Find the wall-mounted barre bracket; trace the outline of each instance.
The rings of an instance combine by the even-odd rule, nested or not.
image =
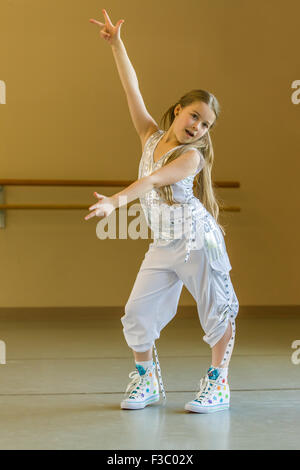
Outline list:
[[[0,210],[0,228],[5,228],[5,212],[4,210]],[[1,186],[0,184],[0,204],[4,204],[4,186]]]

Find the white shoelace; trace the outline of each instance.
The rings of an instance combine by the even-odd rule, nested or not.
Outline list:
[[[146,374],[142,376],[141,377],[139,373],[136,369],[130,373],[129,374],[129,378],[133,379],[132,380],[128,385],[124,394],[129,393],[129,397],[132,393],[136,388],[138,386],[142,387],[144,385],[144,381]],[[156,366],[158,374],[158,379],[163,396],[164,400],[165,402],[166,400],[166,396],[162,379],[161,374],[160,364],[158,358],[158,356],[155,344],[154,345],[154,349],[156,362]],[[143,392],[143,390],[142,389],[138,389],[136,394],[133,394],[137,397],[140,397]]]
[[[166,396],[164,387],[161,375],[160,362],[159,364],[158,356],[155,344],[154,342],[154,349],[156,362],[156,366],[158,374],[158,378],[161,390],[163,395],[164,403],[166,402]]]
[[[129,374],[129,378],[133,379],[132,380],[128,385],[124,394],[129,393],[130,396],[131,394],[134,390],[135,390],[137,386],[142,386],[144,383],[145,376],[140,376],[139,372],[136,370],[135,370],[130,373]],[[140,397],[141,393],[143,392],[142,388],[138,390],[136,390],[137,392],[135,395],[135,397]]]
[[[211,394],[214,390],[215,386],[217,382],[213,380],[209,379],[208,375],[207,374],[202,378],[200,380],[200,391],[197,393],[196,398],[198,400],[203,400],[204,398],[204,402],[207,398],[207,397],[209,390],[207,389],[211,388],[210,389]]]

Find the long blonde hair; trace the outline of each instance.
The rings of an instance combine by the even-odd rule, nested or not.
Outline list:
[[[214,160],[214,154],[213,147],[209,131],[207,131],[204,136],[195,142],[190,144],[186,144],[180,148],[175,150],[165,160],[163,165],[167,164],[180,156],[183,151],[190,147],[196,147],[200,152],[204,158],[205,163],[203,169],[194,177],[194,194],[215,219],[225,236],[225,231],[222,225],[218,221],[220,208],[224,205],[217,199],[213,189],[211,173]],[[215,96],[207,91],[201,90],[193,90],[187,93],[183,96],[165,112],[161,119],[161,123],[163,123],[163,128],[166,129],[166,122],[169,121],[167,129],[169,128],[175,119],[174,112],[175,107],[180,104],[182,108],[186,107],[196,101],[201,101],[205,103],[214,111],[216,118],[210,129],[214,126],[217,119],[220,113],[220,106]],[[170,185],[159,188],[162,196],[170,206],[174,203],[171,186]]]

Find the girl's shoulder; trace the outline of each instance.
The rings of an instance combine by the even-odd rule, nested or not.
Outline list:
[[[188,151],[193,150],[197,151],[200,157],[200,160],[197,171],[196,171],[195,175],[201,171],[204,168],[205,164],[205,159],[203,154],[200,148],[197,147],[189,144],[185,145],[181,148],[180,148],[178,153],[181,154],[182,154]]]
[[[154,130],[150,131],[150,135],[146,135],[144,142],[144,144],[142,150],[144,151],[146,147],[154,141],[155,141],[156,138],[160,137],[161,134],[165,132],[159,128],[158,130],[152,131]]]

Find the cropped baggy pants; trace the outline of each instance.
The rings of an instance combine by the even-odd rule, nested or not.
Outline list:
[[[158,246],[151,242],[142,262],[129,298],[125,306],[125,315],[121,318],[124,336],[129,347],[137,352],[145,352],[151,348],[165,326],[172,320],[176,313],[183,285],[186,287],[196,301],[198,314],[201,326],[205,334],[202,339],[212,348],[224,335],[230,321],[232,326],[232,334],[228,344],[221,364],[225,363],[233,347],[235,332],[235,321],[239,308],[239,303],[232,285],[229,272],[231,265],[215,269],[206,255],[205,248],[191,251],[189,261],[185,264],[185,239],[176,239],[164,246]]]

